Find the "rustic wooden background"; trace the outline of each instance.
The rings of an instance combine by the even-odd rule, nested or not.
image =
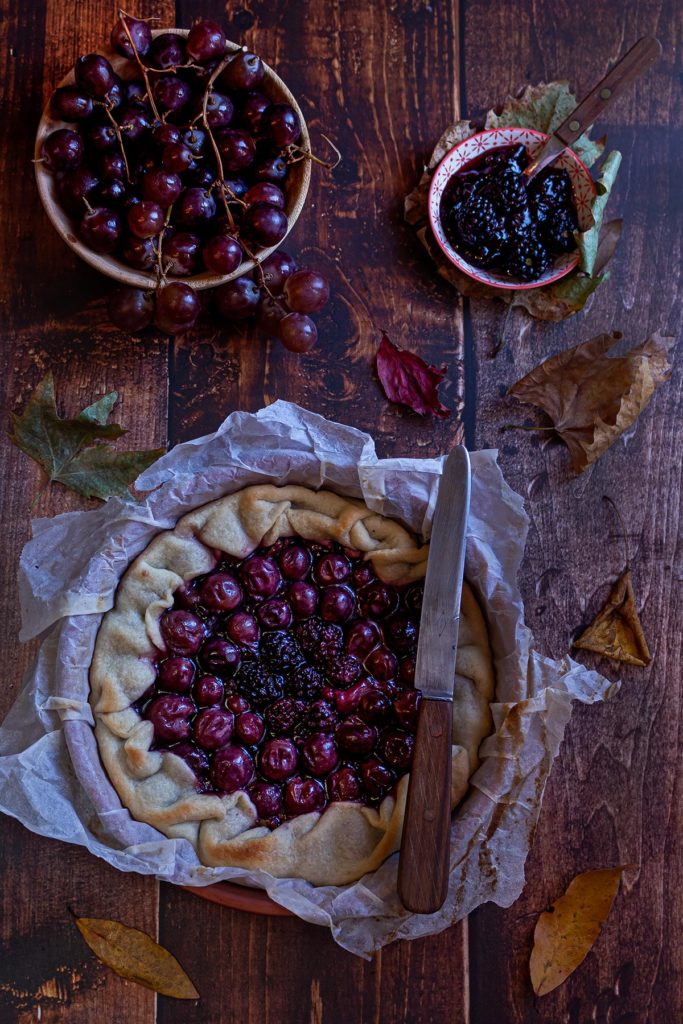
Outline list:
[[[622,565],[621,545],[600,497],[611,495],[626,520],[643,623],[654,654],[650,670],[625,670],[620,696],[607,705],[576,710],[551,779],[527,872],[527,889],[511,910],[483,907],[465,923],[433,938],[390,946],[368,964],[337,948],[325,931],[296,920],[263,918],[226,910],[151,879],[119,874],[80,850],[31,835],[13,820],[1,819],[0,1022],[167,1024],[354,1024],[418,1022],[489,1024],[678,1024],[683,1018],[683,872],[680,753],[681,701],[681,374],[660,390],[634,430],[581,479],[571,479],[560,445],[499,431],[516,412],[504,395],[507,386],[547,355],[611,327],[638,343],[653,329],[679,330],[681,127],[676,1],[562,0],[245,0],[225,7],[218,1],[131,0],[135,14],[159,16],[161,24],[188,26],[198,14],[226,21],[230,38],[244,41],[274,63],[299,97],[313,134],[328,132],[345,156],[332,175],[316,172],[308,206],[287,246],[329,272],[335,298],[320,322],[322,345],[301,359],[246,332],[205,329],[173,342],[159,336],[132,339],[108,326],[102,303],[109,284],[76,259],[53,232],[38,202],[31,171],[32,137],[45,99],[78,54],[97,48],[108,35],[118,5],[100,0],[2,0],[0,22],[3,96],[0,293],[5,326],[0,362],[2,408],[19,407],[48,367],[70,414],[113,387],[122,393],[117,413],[138,447],[172,444],[212,429],[233,409],[255,410],[279,396],[374,432],[381,454],[439,454],[463,434],[471,447],[499,446],[505,476],[526,498],[532,526],[521,580],[528,618],[541,650],[558,657],[596,610]],[[495,360],[488,355],[502,327],[501,309],[482,302],[462,303],[434,273],[402,218],[402,203],[440,131],[462,111],[474,115],[525,83],[566,76],[581,93],[639,36],[657,33],[665,49],[658,66],[611,110],[605,127],[625,158],[609,210],[625,216],[625,230],[610,276],[586,312],[561,325],[536,324],[517,313],[507,325],[505,346]],[[566,985],[534,1005],[526,969],[535,917],[581,869],[620,863],[638,863],[637,881],[622,891],[596,948]],[[203,997],[196,1006],[160,998],[111,974],[89,955],[68,916],[67,904],[84,915],[120,918],[155,935],[184,963]],[[0,558],[3,563],[0,715],[11,705],[36,646],[19,647],[15,565],[29,530],[29,502],[40,481],[36,467],[10,446],[3,429]],[[431,361],[449,364],[451,407],[466,399],[462,421],[423,422],[386,404],[372,379],[371,360],[381,328]],[[50,515],[78,505],[71,496],[55,488],[45,508]],[[597,665],[614,678],[615,665]]]

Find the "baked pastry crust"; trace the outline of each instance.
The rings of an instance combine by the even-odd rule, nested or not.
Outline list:
[[[154,662],[165,649],[159,625],[161,614],[173,604],[174,591],[184,582],[214,569],[222,553],[240,558],[283,537],[298,535],[308,540],[331,540],[366,553],[378,575],[387,582],[408,583],[424,577],[428,550],[397,522],[372,511],[361,501],[299,486],[256,485],[211,502],[182,517],[173,530],[160,533],[131,565],[120,582],[113,608],[105,614],[96,641],[90,674],[91,701],[96,721],[96,734],[103,763],[122,801],[134,818],[152,824],[168,837],[189,839],[204,865],[261,869],[278,877],[300,877],[316,885],[348,883],[377,868],[399,845],[409,775],[405,775],[377,809],[350,802],[332,802],[324,811],[302,814],[273,829],[257,825],[257,811],[245,791],[224,795],[197,793],[195,775],[182,758],[152,749],[153,727],[131,706],[155,682]],[[494,678],[485,620],[470,587],[464,583],[453,707],[453,808],[462,798],[477,764],[479,743],[491,732],[490,704],[494,693]]]

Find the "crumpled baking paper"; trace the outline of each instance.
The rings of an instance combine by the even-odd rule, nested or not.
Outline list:
[[[121,870],[140,872],[180,884],[204,885],[225,879],[265,889],[271,898],[307,921],[329,927],[337,943],[364,958],[396,938],[411,938],[441,931],[487,900],[509,907],[524,886],[524,867],[550,769],[571,713],[572,699],[592,703],[609,697],[618,687],[567,657],[555,662],[534,651],[516,581],[528,525],[521,498],[505,484],[493,451],[472,452],[472,490],[465,573],[486,612],[496,671],[495,733],[482,743],[480,765],[452,822],[450,889],[445,906],[434,915],[414,915],[400,905],[396,892],[397,854],[355,885],[315,887],[302,880],[281,880],[259,871],[204,867],[187,840],[166,838],[150,826],[133,820],[121,805],[99,762],[88,695],[88,668],[102,613],[112,606],[117,582],[130,562],[160,530],[172,528],[182,514],[221,495],[259,482],[327,487],[364,500],[368,505],[428,538],[443,459],[377,459],[372,437],[281,400],[255,414],[232,413],[215,433],[177,446],[142,474],[136,486],[150,495],[140,503],[111,499],[97,510],[71,513],[33,522],[33,537],[22,553],[19,575],[24,639],[45,634],[38,657],[0,730],[0,809],[37,833],[84,846]]]

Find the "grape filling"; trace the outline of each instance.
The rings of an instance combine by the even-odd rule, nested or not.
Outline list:
[[[550,167],[540,172],[527,187],[523,172],[529,162],[526,150],[520,145],[491,150],[461,168],[449,181],[441,198],[440,215],[444,231],[453,248],[475,267],[499,270],[511,278],[528,282],[536,280],[550,268],[556,256],[576,250],[577,213],[573,198],[571,180],[566,170]]]
[[[154,726],[153,748],[181,756],[196,775],[198,792],[226,794],[247,788],[258,811],[260,824],[273,828],[298,814],[323,810],[333,801],[350,801],[376,807],[410,768],[420,695],[412,686],[422,584],[400,587],[381,582],[361,553],[330,542],[314,543],[295,536],[257,550],[242,561],[224,558],[212,572],[185,583],[175,593],[173,606],[161,615],[160,630],[167,648],[155,660],[156,681],[132,707]]]

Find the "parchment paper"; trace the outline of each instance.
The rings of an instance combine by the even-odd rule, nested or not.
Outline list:
[[[410,938],[441,931],[487,900],[507,907],[522,893],[526,858],[548,775],[571,713],[572,698],[589,704],[611,696],[618,687],[566,657],[557,663],[534,651],[516,581],[528,525],[521,498],[504,482],[493,450],[472,453],[473,482],[465,572],[486,613],[496,669],[495,733],[481,746],[482,763],[472,779],[470,791],[455,815],[451,838],[451,878],[447,902],[437,915],[413,915],[401,908],[396,893],[397,854],[357,883],[342,887],[314,887],[301,880],[278,880],[264,873],[202,867],[189,841],[167,839],[150,826],[134,821],[120,803],[99,762],[88,700],[88,668],[102,613],[112,606],[117,582],[127,566],[159,530],[171,528],[182,513],[222,495],[258,482],[301,483],[315,488],[323,486],[363,499],[372,509],[396,518],[428,538],[443,459],[377,459],[371,436],[280,400],[257,414],[233,413],[214,434],[177,446],[141,475],[136,486],[150,495],[140,504],[113,499],[94,511],[70,513],[33,522],[33,537],[22,552],[19,577],[24,640],[44,633],[40,653],[0,731],[0,809],[37,833],[84,846],[119,869],[150,874],[174,883],[202,885],[225,879],[266,889],[270,897],[307,921],[328,926],[339,945],[366,958],[394,938]]]

